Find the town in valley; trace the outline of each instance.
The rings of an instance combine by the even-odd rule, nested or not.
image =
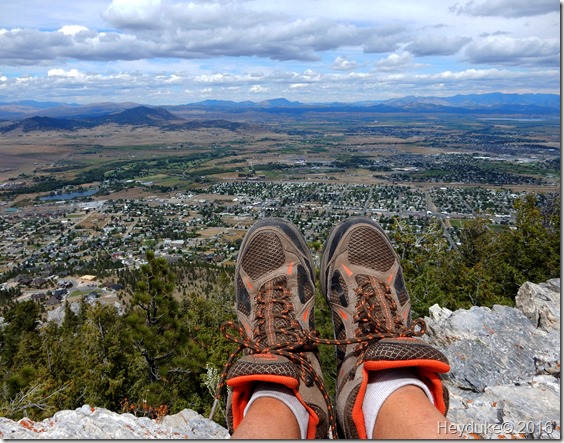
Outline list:
[[[432,221],[438,221],[451,249],[460,246],[459,234],[467,221],[479,217],[487,219],[491,229],[512,229],[515,222],[514,200],[533,192],[542,200],[560,192],[560,123],[558,114],[529,115],[476,112],[368,111],[281,106],[237,112],[217,107],[175,108],[168,109],[139,106],[88,120],[74,120],[67,116],[5,119],[0,122],[0,290],[20,300],[34,299],[42,303],[47,312],[84,297],[111,303],[119,302],[123,289],[110,270],[135,269],[145,262],[148,249],[172,262],[182,260],[233,266],[242,237],[255,220],[268,216],[284,217],[296,224],[305,235],[315,260],[319,260],[323,243],[334,223],[352,215],[371,216],[387,230],[400,219],[418,231]]]

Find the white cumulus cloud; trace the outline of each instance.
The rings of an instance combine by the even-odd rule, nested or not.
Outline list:
[[[51,69],[47,72],[48,77],[54,77],[77,78],[85,78],[85,75],[80,72],[75,68],[69,69],[71,70],[66,70],[59,68],[53,68],[55,69]]]
[[[353,60],[349,60],[345,57],[339,56],[334,60],[333,65],[333,69],[347,71],[357,69],[358,65],[359,64],[355,61]]]
[[[160,0],[113,0],[111,4],[107,8],[102,15],[108,21],[120,27],[131,28],[151,28],[159,22],[159,17],[162,5]]]
[[[70,35],[73,36],[82,32],[87,32],[90,30],[89,29],[83,26],[79,25],[66,25],[59,29],[58,28],[58,32],[60,32],[66,35]]]
[[[250,92],[254,93],[258,93],[268,91],[268,88],[265,87],[261,85],[252,85],[249,89]]]
[[[460,14],[475,16],[496,16],[512,18],[521,17],[528,17],[550,13],[559,13],[559,4],[553,0],[485,0],[477,2],[472,0],[462,5],[456,4],[451,7],[451,11]]]
[[[376,68],[380,71],[396,71],[404,69],[409,66],[413,63],[413,55],[406,51],[403,51],[399,53],[395,53],[391,54],[385,58],[378,60],[375,64]]]
[[[525,38],[514,38],[502,35],[489,36],[473,43],[468,46],[465,52],[466,57],[473,63],[501,64],[502,65],[522,65],[540,66],[547,65],[556,67],[560,65],[560,41],[556,39],[542,39],[533,36]]]

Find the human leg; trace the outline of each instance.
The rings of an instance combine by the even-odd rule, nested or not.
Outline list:
[[[375,429],[378,436],[386,437],[391,428],[387,422],[392,418],[401,416],[401,410],[417,406],[417,413],[408,414],[404,418],[417,418],[426,423],[431,423],[430,427],[415,427],[419,434],[408,438],[435,438],[439,432],[437,422],[428,420],[444,419],[448,406],[448,393],[442,384],[439,374],[450,371],[448,361],[444,355],[417,337],[423,334],[425,325],[422,319],[411,321],[411,307],[400,263],[387,236],[378,224],[370,219],[355,217],[342,222],[333,229],[326,243],[321,264],[321,288],[331,308],[337,343],[337,357],[339,369],[337,383],[337,414],[341,432],[345,437],[368,438]],[[397,385],[399,374],[423,386],[408,389]],[[376,386],[377,396],[371,383],[375,376],[381,376],[385,370],[389,377]],[[400,409],[395,398],[407,399],[413,398]],[[401,433],[408,429],[404,425],[393,430]],[[426,402],[419,401],[420,392],[427,398]],[[437,432],[429,433],[434,426]]]
[[[381,439],[450,439],[461,438],[458,434],[448,431],[453,429],[449,422],[429,400],[429,398],[421,388],[413,385],[406,385],[394,391],[382,405],[372,431],[372,438]]]
[[[253,402],[246,415],[232,435],[232,439],[299,439],[301,436],[299,425],[294,412],[278,399],[271,397],[262,397]]]
[[[285,417],[287,404],[259,398],[246,410],[261,383],[282,386],[296,398],[308,417],[304,436],[311,438],[325,438],[329,423],[334,422],[331,405],[323,384],[314,333],[314,293],[313,272],[309,250],[302,236],[294,226],[280,219],[266,219],[257,223],[250,229],[241,245],[235,273],[236,307],[238,320],[221,327],[227,338],[239,343],[239,347],[229,359],[221,376],[220,391],[224,381],[230,388],[227,402],[228,426],[233,435],[240,438],[260,437],[257,433],[269,433],[273,430],[275,435],[290,430],[291,426],[280,430],[281,421],[272,420],[272,427],[252,426],[260,412],[267,421],[276,417],[271,411],[258,407],[270,404]],[[238,360],[234,359],[241,351],[244,355]]]

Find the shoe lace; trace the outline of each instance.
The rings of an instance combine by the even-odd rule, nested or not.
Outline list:
[[[230,355],[221,373],[210,418],[214,415],[215,405],[225,393],[227,376],[238,355],[244,351],[250,354],[259,354],[268,353],[283,356],[298,366],[300,370],[300,377],[307,386],[317,385],[327,405],[329,423],[333,436],[337,435],[336,419],[331,401],[323,382],[306,356],[306,352],[317,352],[317,345],[326,341],[319,338],[319,332],[315,330],[304,330],[294,316],[294,308],[290,300],[291,294],[288,289],[285,278],[270,281],[265,283],[255,298],[257,305],[253,332],[250,336],[240,321],[228,321],[223,323],[220,329],[225,338],[239,345]]]
[[[355,337],[351,338],[332,340],[321,340],[323,344],[342,345],[357,344],[354,351],[357,357],[357,362],[350,374],[355,374],[357,368],[364,362],[364,358],[371,344],[385,338],[418,337],[424,335],[426,328],[426,323],[421,317],[407,325],[399,313],[397,303],[392,296],[391,287],[384,282],[372,276],[360,276],[358,285],[355,291],[357,300],[353,321],[358,325],[355,331]]]

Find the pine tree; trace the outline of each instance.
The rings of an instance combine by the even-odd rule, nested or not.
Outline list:
[[[153,251],[147,251],[146,256],[148,263],[141,267],[140,279],[137,283],[137,289],[134,294],[131,304],[130,311],[127,316],[127,322],[131,330],[134,345],[143,357],[146,363],[147,375],[149,382],[160,381],[166,374],[167,364],[174,358],[184,341],[179,318],[179,306],[172,296],[174,288],[175,275],[169,269],[167,261],[161,257],[157,258]]]
[[[1,345],[2,357],[2,362],[5,367],[9,367],[13,364],[13,359],[18,350],[19,343],[23,336],[27,334],[38,335],[37,328],[40,313],[38,305],[32,301],[25,301],[16,304],[5,313],[5,321],[8,325],[4,328],[3,335],[3,341]]]
[[[108,408],[112,410],[119,410],[121,401],[128,397],[128,391],[137,379],[142,378],[133,350],[130,336],[124,324],[124,319],[118,315],[117,310],[112,306],[95,304],[88,309],[85,322],[80,331],[84,350],[84,370],[82,381],[84,388],[84,401],[90,404]]]
[[[529,193],[525,198],[515,200],[515,207],[517,211],[516,228],[512,233],[506,246],[511,247],[508,259],[516,271],[517,286],[528,280],[537,283],[560,276],[560,196],[552,196],[543,207],[537,202],[537,196]]]

